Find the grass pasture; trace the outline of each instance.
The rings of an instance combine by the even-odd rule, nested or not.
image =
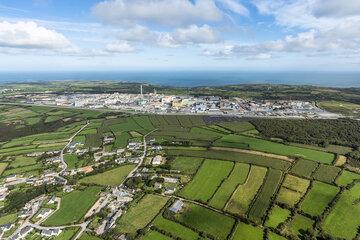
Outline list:
[[[305,197],[305,198],[301,205],[301,210],[302,210],[306,213],[311,215],[312,216],[317,216],[321,214],[325,209],[327,205],[331,202],[339,190],[339,188],[322,182],[316,181],[314,181],[312,187]]]
[[[271,210],[269,217],[265,224],[265,226],[275,228],[281,223],[285,222],[285,221],[290,215],[290,211],[287,209],[282,208],[277,205],[275,205]]]
[[[320,167],[318,168],[314,174],[314,178],[319,181],[322,181],[328,183],[333,183],[335,179],[338,175],[341,170],[342,169],[332,166],[324,165],[320,165]]]
[[[277,196],[277,200],[278,202],[286,204],[292,207],[296,204],[307,190],[308,186],[309,188],[310,181],[305,179],[300,178],[293,175],[286,175],[286,176],[284,181]]]
[[[227,142],[239,143],[248,144],[249,148],[257,151],[261,151],[276,154],[287,156],[300,157],[310,160],[321,162],[327,164],[331,164],[334,159],[334,154],[316,150],[292,146],[261,139],[257,138],[250,137],[242,135],[225,135],[220,141]]]
[[[6,163],[0,162],[0,175],[3,173],[8,165],[8,163]]]
[[[231,162],[216,160],[205,160],[200,168],[191,182],[187,184],[185,188],[181,191],[180,195],[186,198],[194,200],[198,200],[202,202],[207,202],[212,196],[225,178],[227,178],[233,167],[233,163]]]
[[[16,156],[14,160],[10,163],[10,166],[14,168],[26,166],[36,164],[36,158],[32,157],[18,156]]]
[[[78,158],[76,154],[65,154],[64,156],[64,160],[68,166],[69,169],[75,169],[79,167],[82,167],[78,165],[79,161]]]
[[[319,165],[316,162],[308,160],[301,159],[297,161],[291,169],[291,173],[292,173],[298,176],[306,178],[310,178],[317,167]]]
[[[151,230],[144,235],[139,238],[139,240],[171,240],[173,239],[156,231],[152,230]]]
[[[239,122],[223,122],[218,124],[218,125],[235,133],[240,133],[251,130],[255,129],[255,128],[251,123],[243,121]]]
[[[268,235],[268,240],[286,240],[286,238],[279,235],[275,233],[271,232],[269,232]]]
[[[100,187],[88,187],[83,190],[76,190],[64,195],[61,200],[60,209],[55,212],[42,224],[48,226],[57,226],[70,224],[79,222],[86,213],[91,206],[95,203],[102,188]]]
[[[68,228],[63,230],[59,235],[53,238],[53,240],[71,240],[80,229],[79,227],[71,227],[73,228]],[[82,238],[81,238],[79,239],[86,240]],[[91,239],[86,239],[89,240]]]
[[[124,165],[119,167],[118,167],[98,174],[85,177],[79,180],[79,183],[92,184],[94,184],[104,186],[116,186],[120,184],[124,181],[126,177],[135,166],[136,165]]]
[[[202,232],[207,233],[211,235],[216,239],[226,239],[230,233],[235,221],[234,219],[198,205],[190,203],[187,203],[184,211],[180,213],[175,216],[177,220],[185,225],[196,229]]]
[[[335,237],[347,239],[353,239],[356,235],[358,231],[358,227],[360,224],[360,206],[359,202],[360,194],[360,184],[358,183],[353,187],[349,190],[345,190],[341,195],[339,199],[334,207],[330,213],[325,219],[323,226],[323,230],[327,233]]]
[[[263,231],[261,228],[257,227],[244,223],[240,222],[236,227],[235,231],[233,235],[232,240],[262,240],[263,238]]]
[[[117,229],[122,233],[130,233],[134,234],[138,230],[143,228],[156,216],[166,203],[168,198],[162,196],[154,195],[149,194],[144,196],[139,202],[134,205],[130,206],[130,208],[118,219],[117,224]]]
[[[177,157],[170,163],[172,169],[180,171],[185,174],[191,174],[189,175],[195,174],[198,169],[201,165],[203,161],[203,159],[202,158],[190,157]]]
[[[354,180],[359,179],[360,179],[360,174],[359,174],[345,170],[344,170],[336,180],[336,184],[339,186],[345,186],[353,182]]]
[[[269,169],[264,183],[258,194],[258,195],[254,203],[250,209],[248,214],[250,219],[257,223],[261,223],[261,221],[265,215],[268,208],[271,202],[271,200],[275,193],[281,183],[283,173],[279,170],[271,169]]]
[[[285,230],[288,233],[299,238],[302,234],[304,231],[312,229],[312,224],[313,226],[314,221],[302,215],[298,214],[296,214],[292,220],[286,225]]]
[[[234,191],[237,187],[239,185],[240,185],[244,184],[248,176],[250,166],[249,164],[241,163],[235,163],[235,165],[229,177],[222,183],[220,187],[216,192],[209,203],[211,206],[219,209],[223,209]]]
[[[226,205],[225,210],[232,213],[237,215],[244,216],[246,213],[252,200],[263,183],[264,179],[266,175],[267,169],[265,168],[252,165],[250,169],[249,175],[246,181],[243,185],[239,185]]]
[[[199,236],[198,233],[180,224],[165,218],[160,215],[158,215],[154,221],[153,224],[158,228],[169,233],[173,236],[186,240],[197,240]]]

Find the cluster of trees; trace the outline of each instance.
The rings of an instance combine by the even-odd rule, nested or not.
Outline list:
[[[294,142],[308,144],[316,144],[325,146],[328,144],[334,144],[348,146],[355,148],[360,147],[360,121],[349,119],[254,119],[250,122],[255,125],[257,129],[264,137],[273,138],[280,138],[290,142]]]

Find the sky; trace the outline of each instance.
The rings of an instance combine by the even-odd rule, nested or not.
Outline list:
[[[101,71],[116,70],[237,70],[262,71],[358,71],[360,67],[360,0],[164,0],[0,0],[0,71],[54,71],[97,70]]]

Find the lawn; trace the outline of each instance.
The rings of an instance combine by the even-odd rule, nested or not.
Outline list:
[[[17,219],[17,215],[15,212],[14,214],[10,214],[6,215],[0,217],[0,225],[6,224],[9,223],[14,223]]]
[[[172,221],[165,218],[160,215],[158,215],[153,223],[156,227],[162,230],[172,234],[172,236],[173,236],[186,240],[197,240],[199,236],[198,233],[178,223]]]
[[[198,200],[203,202],[207,202],[212,196],[220,185],[223,180],[227,178],[233,167],[233,163],[232,162],[216,160],[205,160],[193,179],[181,192],[180,195],[186,198],[194,200]]]
[[[4,172],[8,164],[9,163],[6,163],[0,162],[0,175]]]
[[[250,171],[248,178],[244,185],[239,185],[225,207],[225,210],[234,214],[241,215],[245,215],[248,209],[250,204],[255,196],[257,192],[263,183],[264,179],[266,175],[267,169],[265,168],[252,165]]]
[[[261,228],[250,225],[240,222],[237,226],[233,236],[232,239],[233,240],[262,240],[263,238],[263,231]]]
[[[122,183],[130,172],[130,171],[134,169],[135,165],[124,165],[107,171],[86,177],[83,178],[79,180],[79,183],[94,184],[105,186],[116,186]]]
[[[320,165],[320,167],[318,168],[314,174],[314,178],[317,180],[322,181],[328,183],[333,183],[335,179],[338,175],[341,170],[340,168],[332,166],[324,165]]]
[[[301,236],[304,231],[312,229],[312,224],[313,226],[314,221],[306,217],[299,214],[296,214],[292,220],[286,225],[285,230],[287,232],[297,237]]]
[[[167,202],[168,198],[162,196],[154,195],[149,194],[144,196],[139,202],[134,205],[130,206],[130,207],[121,217],[117,222],[117,229],[122,233],[136,233],[136,231],[143,228],[152,221],[152,220],[159,212],[164,206]]]
[[[265,215],[267,210],[270,206],[271,200],[275,193],[281,183],[283,173],[279,170],[273,169],[269,169],[268,172],[266,179],[257,197],[248,214],[250,219],[254,221],[255,223],[260,224],[262,220]]]
[[[256,128],[250,123],[248,122],[225,122],[218,124],[220,126],[226,129],[232,130],[231,131],[236,133],[240,133],[254,129]]]
[[[311,160],[328,164],[331,164],[334,159],[334,154],[329,153],[321,151],[310,149],[297,147],[269,141],[261,139],[246,136],[242,135],[226,135],[220,140],[224,142],[244,143],[249,145],[250,149],[287,156],[300,157]]]
[[[78,158],[76,154],[65,154],[64,157],[64,159],[66,163],[67,164],[69,169],[74,169],[78,167],[77,164],[78,166],[77,162],[78,164]]]
[[[278,202],[286,204],[290,206],[294,206],[300,199],[306,191],[311,181],[304,179],[291,175],[287,174],[277,197]]]
[[[237,187],[239,185],[240,185],[244,184],[248,176],[250,166],[249,164],[241,163],[235,163],[235,165],[230,175],[221,185],[213,197],[210,201],[211,206],[219,209],[223,209],[234,191]]]
[[[308,160],[300,159],[301,160],[297,161],[291,169],[291,173],[292,173],[301,177],[307,178],[311,178],[313,172],[314,172],[318,165],[316,162]]]
[[[50,226],[54,226],[65,225],[79,222],[81,219],[96,201],[102,188],[92,186],[94,187],[88,187],[83,190],[76,190],[64,195],[61,199],[61,203],[60,208],[43,223],[43,225]]]
[[[191,174],[189,175],[195,174],[198,169],[201,165],[203,161],[203,159],[202,158],[188,157],[176,157],[175,160],[171,161],[171,167],[172,169],[180,171],[185,174]]]
[[[340,188],[328,184],[317,181],[314,181],[312,187],[305,197],[304,201],[302,203],[301,208],[304,212],[313,216],[317,216],[321,214],[325,209],[327,206],[333,199],[338,192]]]
[[[282,208],[277,205],[275,205],[271,210],[269,217],[265,224],[265,225],[269,227],[276,228],[279,224],[284,222],[290,215],[290,211],[287,209]]]
[[[151,230],[144,235],[139,238],[139,240],[171,240],[173,239],[160,233],[156,231],[152,230]]]
[[[345,186],[351,183],[356,179],[360,179],[360,174],[359,174],[345,170],[344,170],[336,180],[336,184],[340,186]]]
[[[63,231],[59,234],[61,235],[59,235],[52,239],[55,240],[69,240],[73,239],[73,236],[78,232],[80,228],[78,227],[72,227],[74,228],[69,228],[62,230]]]
[[[188,203],[185,208],[183,212],[175,216],[177,220],[185,225],[203,232],[207,233],[211,235],[216,239],[226,239],[230,232],[235,222],[235,220],[227,216],[195,204]]]
[[[359,202],[360,192],[360,184],[358,183],[353,187],[349,190],[344,191],[340,197],[336,204],[330,213],[325,219],[323,226],[324,231],[329,234],[335,237],[348,239],[352,239],[355,237],[358,230],[358,226],[360,225],[360,206]]]

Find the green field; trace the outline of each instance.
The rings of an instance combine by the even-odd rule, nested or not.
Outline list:
[[[219,209],[223,209],[234,191],[237,187],[239,185],[240,185],[244,184],[248,176],[250,166],[249,164],[239,163],[235,163],[235,165],[229,177],[222,183],[220,187],[216,192],[209,203],[211,206]]]
[[[143,240],[171,240],[173,239],[160,233],[156,231],[150,230],[152,231],[150,231],[143,236],[142,236],[138,239]]]
[[[277,200],[278,202],[286,204],[292,207],[296,204],[305,193],[311,181],[304,179],[291,175],[287,174],[278,195],[277,196]]]
[[[167,202],[168,198],[156,195],[149,194],[144,196],[139,202],[134,205],[130,206],[130,207],[121,217],[117,222],[117,229],[122,233],[130,233],[134,234],[138,230],[143,228],[152,221],[152,220],[159,212],[164,206]]]
[[[226,135],[220,140],[223,142],[243,143],[249,145],[250,149],[287,156],[300,157],[310,160],[321,162],[327,164],[331,164],[334,159],[334,154],[329,153],[315,150],[286,145],[265,140],[241,135]]]
[[[247,122],[222,122],[224,123],[220,123],[219,126],[223,127],[223,128],[231,130],[231,131],[236,133],[240,133],[251,130],[255,129],[255,128],[251,123]]]
[[[301,160],[297,161],[291,169],[291,173],[292,173],[298,176],[306,178],[311,178],[313,172],[314,172],[318,165],[316,162],[308,160],[300,159]]]
[[[4,163],[0,162],[0,175],[3,173],[8,165],[8,163]]]
[[[286,225],[285,230],[287,232],[297,237],[303,233],[304,231],[312,229],[312,224],[313,226],[314,221],[302,215],[298,214],[296,214],[292,220]]]
[[[265,224],[266,226],[270,227],[275,228],[281,223],[285,222],[285,221],[290,215],[290,211],[287,209],[282,208],[276,205],[271,209],[269,216],[269,217]]]
[[[344,170],[336,180],[336,184],[340,186],[345,186],[353,182],[354,180],[359,179],[360,179],[360,174],[359,174],[345,170]]]
[[[332,166],[324,165],[320,165],[320,167],[315,171],[314,176],[315,179],[321,181],[328,183],[333,183],[341,170],[340,168]]]
[[[186,209],[181,213],[176,215],[176,219],[185,225],[196,229],[203,232],[207,233],[211,235],[216,239],[226,239],[230,232],[235,222],[235,220],[231,218],[198,205],[192,204],[190,203],[186,205]]]
[[[283,173],[279,170],[271,169],[269,169],[264,183],[254,203],[250,209],[248,214],[250,219],[259,224],[260,224],[266,213],[266,211],[269,207],[271,202],[271,200],[279,186],[281,182]]]
[[[186,185],[186,187],[181,191],[180,195],[186,198],[194,200],[198,200],[203,202],[207,202],[212,196],[220,185],[223,180],[227,178],[233,167],[233,163],[227,161],[213,160],[205,160],[192,181]]]
[[[83,178],[79,180],[79,183],[92,184],[100,185],[105,186],[116,186],[121,184],[125,179],[130,172],[134,169],[135,165],[124,165],[110,170]]]
[[[286,238],[279,235],[275,233],[271,232],[269,232],[268,236],[268,240],[286,240]]]
[[[353,239],[358,231],[358,227],[360,224],[360,206],[359,202],[360,196],[360,184],[358,183],[353,187],[349,190],[345,190],[341,195],[340,198],[330,213],[325,219],[323,226],[324,231],[329,234],[335,237],[343,238],[348,239]]]
[[[263,238],[263,231],[261,228],[250,225],[240,222],[236,227],[236,229],[232,238],[232,240],[262,240]]]
[[[186,240],[197,240],[199,236],[200,235],[196,232],[178,223],[172,221],[165,218],[160,215],[158,215],[154,221],[153,224],[158,228],[171,234],[172,236]]]
[[[86,213],[91,206],[95,203],[99,196],[98,196],[102,188],[100,187],[88,187],[83,190],[76,190],[65,195],[61,198],[61,202],[60,209],[55,212],[46,220],[43,224],[47,226],[54,226],[65,225],[79,222]]]
[[[248,209],[251,202],[255,196],[262,184],[266,175],[267,169],[265,168],[252,165],[250,169],[249,175],[246,181],[243,185],[239,185],[226,205],[225,210],[234,214],[241,215],[245,215]]]
[[[14,160],[11,162],[10,166],[14,168],[25,166],[36,164],[36,158],[30,157],[20,156],[16,156]]]
[[[78,232],[80,228],[76,227],[72,227],[74,228],[69,228],[62,230],[62,231],[59,235],[52,239],[57,240],[69,240],[73,239],[74,235]],[[89,238],[88,240],[90,240]]]
[[[17,219],[17,215],[15,212],[14,214],[10,214],[6,215],[0,217],[0,225],[6,224],[9,223],[14,223]]]
[[[171,168],[175,170],[181,171],[182,173],[189,174],[195,174],[198,169],[201,165],[203,161],[203,159],[202,158],[184,157],[176,157],[176,159],[172,161],[171,162]]]
[[[338,192],[339,191],[338,187],[324,183],[316,181],[314,181],[312,187],[305,197],[304,201],[302,203],[301,208],[304,212],[313,216],[317,216],[321,214],[325,209],[326,207],[333,199]]]
[[[78,162],[79,162],[78,158],[76,154],[65,154],[64,157],[64,159],[66,163],[67,164],[69,169],[75,169],[77,168],[82,166],[78,166]]]

